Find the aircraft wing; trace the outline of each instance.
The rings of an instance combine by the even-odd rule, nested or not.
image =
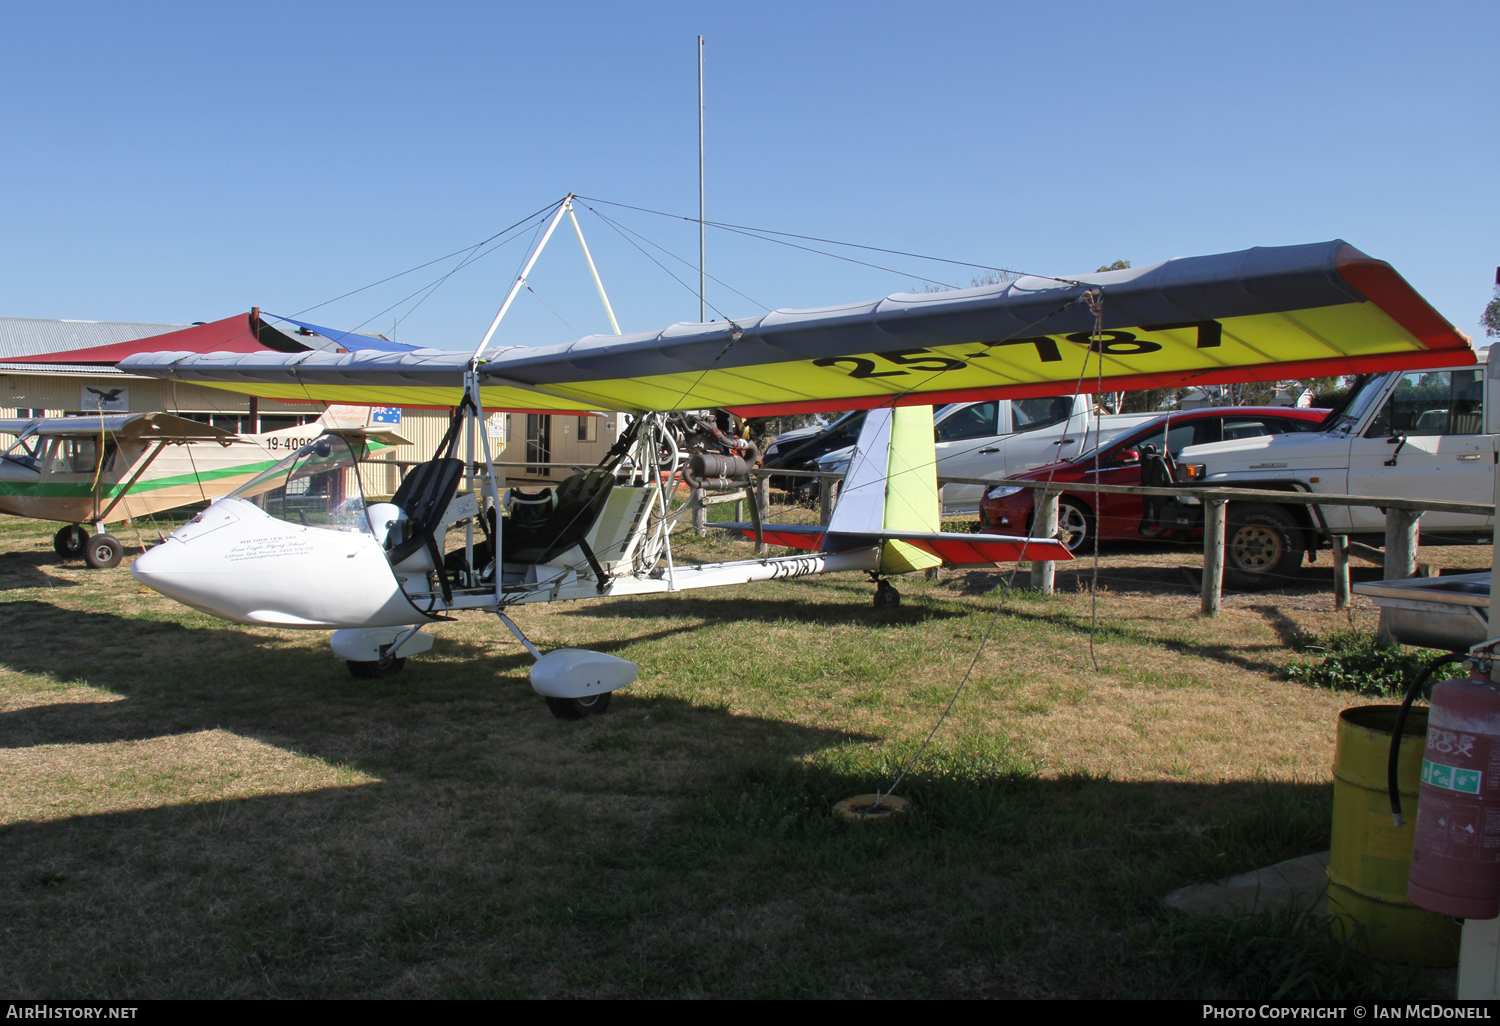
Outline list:
[[[34,426],[33,434],[48,437],[96,438],[102,433],[132,437],[161,438],[173,441],[225,441],[237,438],[235,433],[164,412],[93,415],[86,414],[69,417],[0,419],[0,433],[18,434]]]
[[[1016,397],[1319,376],[1474,363],[1473,346],[1390,266],[1339,240],[1169,260],[1147,266],[1062,279],[1025,276],[1014,283],[931,294],[896,294],[880,300],[812,310],[782,310],[736,321],[683,325],[633,335],[586,337],[561,346],[489,348],[479,366],[485,407],[520,410],[662,410],[728,407],[745,416],[940,403],[991,397]],[[402,406],[452,406],[459,401],[468,352],[427,349],[403,353],[161,353],[133,355],[118,365],[131,373],[188,381],[274,399]],[[1102,292],[1103,338],[1094,339],[1095,315],[1082,297],[1090,289]]]

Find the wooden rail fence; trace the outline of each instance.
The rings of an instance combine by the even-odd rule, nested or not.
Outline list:
[[[1205,487],[1158,487],[940,477],[937,484],[963,484],[990,487],[1009,485],[1032,490],[1035,510],[1034,537],[1056,537],[1059,529],[1059,498],[1064,491],[1190,498],[1204,505],[1201,607],[1204,616],[1217,616],[1221,609],[1226,539],[1226,506],[1230,501],[1316,506],[1375,507],[1386,511],[1385,551],[1352,541],[1344,534],[1329,531],[1333,552],[1335,607],[1346,608],[1350,597],[1349,558],[1353,555],[1382,565],[1386,579],[1405,579],[1417,572],[1418,524],[1423,513],[1431,511],[1494,517],[1495,505],[1444,500],[1314,493],[1247,488]],[[844,475],[840,473],[757,469],[751,473],[756,479],[755,496],[763,517],[769,506],[769,477],[818,478],[820,523],[828,524]],[[736,521],[743,521],[743,504],[749,496],[747,489],[708,498],[694,493],[694,527],[706,534],[706,506],[720,502],[737,501]],[[1032,560],[1031,586],[1051,595],[1055,585],[1056,561]]]

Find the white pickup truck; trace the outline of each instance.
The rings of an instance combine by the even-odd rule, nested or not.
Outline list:
[[[1477,366],[1379,373],[1358,378],[1345,401],[1332,410],[1318,431],[1242,438],[1184,448],[1176,457],[1179,483],[1219,487],[1243,487],[1391,497],[1426,497],[1477,503],[1493,503],[1500,415],[1500,365],[1487,365],[1488,350],[1480,352]],[[1384,539],[1385,516],[1378,508],[1230,502],[1227,508],[1225,572],[1242,586],[1292,574],[1303,560],[1339,534],[1380,545]],[[1419,525],[1425,543],[1488,543],[1492,538],[1493,519],[1432,511],[1423,515]],[[1172,502],[1162,518],[1182,533],[1201,526],[1201,506]]]

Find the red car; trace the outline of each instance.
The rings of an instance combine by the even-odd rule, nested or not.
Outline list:
[[[1316,430],[1328,410],[1278,407],[1215,407],[1167,414],[1127,432],[1123,437],[1107,441],[1099,456],[1097,477],[1093,450],[1075,459],[1015,475],[1012,480],[1071,482],[1094,482],[1110,485],[1137,486],[1141,483],[1140,449],[1149,443],[1176,456],[1184,447],[1229,439]],[[1140,530],[1144,513],[1142,498],[1136,495],[1063,491],[1059,505],[1059,523],[1066,546],[1076,552],[1092,547],[1096,511],[1099,515],[1100,540],[1135,540],[1147,537]],[[981,531],[1000,534],[1025,535],[1030,531],[1033,509],[1033,491],[1021,486],[995,486],[985,492],[980,507]]]

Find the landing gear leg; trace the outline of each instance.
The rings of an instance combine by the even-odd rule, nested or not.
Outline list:
[[[899,591],[889,583],[887,579],[882,578],[877,581],[877,587],[873,597],[873,604],[876,608],[893,607],[899,606],[901,597]]]
[[[550,712],[560,720],[577,721],[604,714],[610,705],[613,690],[636,680],[638,667],[635,663],[602,653],[576,649],[557,649],[543,656],[507,615],[497,611],[499,618],[536,660],[529,674],[533,689],[543,696]]]

